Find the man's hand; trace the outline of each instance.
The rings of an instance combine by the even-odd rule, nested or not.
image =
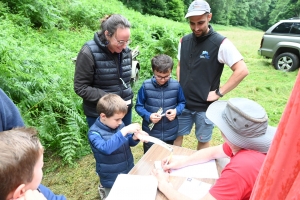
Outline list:
[[[211,102],[214,101],[218,100],[220,97],[221,96],[217,95],[215,89],[214,91],[210,91],[207,98],[207,101]]]

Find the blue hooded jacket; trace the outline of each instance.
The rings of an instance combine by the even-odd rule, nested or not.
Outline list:
[[[88,137],[92,151],[93,151],[96,162],[96,171],[100,178],[101,185],[106,188],[111,188],[119,174],[126,174],[132,169],[134,165],[134,161],[130,146],[136,146],[140,140],[135,141],[132,137],[132,134],[128,134],[124,137],[120,131],[124,126],[123,122],[117,129],[113,129],[103,124],[98,117],[94,124],[91,127],[88,132]]]

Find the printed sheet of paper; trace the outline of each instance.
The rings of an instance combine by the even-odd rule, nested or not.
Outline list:
[[[186,196],[190,197],[191,199],[196,200],[200,199],[205,196],[208,192],[212,185],[192,178],[187,178],[178,190],[178,191]]]
[[[106,200],[155,200],[156,196],[158,183],[156,178],[153,176],[148,175],[148,176],[137,175],[123,174],[119,174]]]
[[[170,175],[177,176],[185,177],[200,178],[211,178],[218,179],[219,177],[215,160],[212,160],[205,163],[198,164],[185,167],[180,169],[172,170],[171,169]],[[175,156],[178,158],[182,158],[185,156]]]

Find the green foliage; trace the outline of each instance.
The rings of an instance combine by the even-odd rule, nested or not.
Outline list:
[[[167,0],[169,1],[163,0],[138,0],[134,1],[130,0],[120,0],[129,8],[131,8],[144,14],[154,15],[160,17],[162,17],[176,21],[183,21],[184,19],[185,7],[184,3],[180,0]]]
[[[145,2],[144,0],[145,6],[143,8],[143,13],[148,13],[146,14],[154,15],[159,17],[163,17],[167,16],[166,14],[167,10],[167,6],[165,0],[146,0]]]
[[[3,31],[0,34],[0,80],[1,78],[0,86],[14,101],[20,109],[23,118],[27,125],[37,127],[39,131],[41,140],[46,149],[57,153],[62,156],[66,162],[72,163],[79,153],[88,147],[86,140],[87,127],[81,111],[81,102],[73,91],[72,83],[73,79],[74,67],[70,58],[73,56],[75,49],[71,52],[72,48],[71,41],[76,39],[69,34],[71,33],[63,33],[53,30],[49,31],[39,32],[19,26],[14,25],[10,20],[1,21],[0,27]]]
[[[273,25],[274,24],[281,19],[288,19],[294,17],[299,17],[300,15],[300,0],[277,0],[274,8],[271,12],[270,15],[269,25]]]
[[[144,3],[143,0],[122,0],[120,1],[129,8],[131,8],[138,12],[143,13],[143,6],[144,8],[143,3]]]
[[[212,20],[211,22],[213,23],[225,25],[229,25],[230,23],[230,14],[228,13],[231,13],[233,8],[233,2],[234,4],[235,0],[225,0],[227,1],[221,0],[208,0],[207,2],[209,3],[211,7],[211,11],[213,14]]]
[[[81,27],[85,26],[91,30],[95,30],[100,27],[99,26],[99,16],[101,16],[106,14],[108,13],[101,13],[101,9],[97,8],[93,5],[92,4],[88,5],[83,5],[83,3],[79,1],[73,1],[68,4],[67,8],[65,8],[65,12],[63,12],[63,15],[70,20],[71,23],[76,27]]]
[[[53,28],[55,25],[60,19],[60,11],[54,6],[52,1],[50,0],[2,0],[3,3],[5,3],[12,13],[24,16],[26,18],[30,21],[31,24],[38,28],[40,27],[47,28]]]
[[[185,14],[184,15],[185,10],[184,9],[184,5],[182,1],[180,0],[169,0],[168,2],[167,0],[167,5],[168,13],[164,16],[167,18],[176,21],[182,21],[185,19],[183,18]]]

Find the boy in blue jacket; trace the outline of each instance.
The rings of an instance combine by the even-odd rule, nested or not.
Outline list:
[[[43,165],[43,148],[37,136],[37,131],[33,128],[27,128],[24,127],[20,128],[16,128],[11,130],[0,132],[0,156],[1,160],[0,165],[0,200],[14,199],[31,200],[67,200],[64,196],[54,194],[51,190],[40,184],[42,179],[43,173],[42,169]]]
[[[178,81],[171,78],[171,74],[173,66],[173,61],[171,57],[167,55],[162,54],[156,56],[152,58],[151,63],[154,76],[150,79],[145,80],[142,85],[138,92],[135,108],[136,112],[143,118],[142,126],[142,130],[150,134],[149,135],[159,139],[169,144],[173,144],[174,141],[177,137],[178,125],[178,121],[177,116],[181,114],[185,106],[185,98],[181,87]],[[154,144],[149,142],[147,143],[143,143],[144,153]],[[161,114],[157,112],[161,108],[162,112]],[[154,126],[150,125],[152,122]]]
[[[96,108],[99,116],[95,122],[90,128],[88,132],[88,139],[96,161],[96,171],[100,179],[99,192],[101,200],[105,199],[108,195],[118,175],[127,173],[134,167],[134,161],[130,146],[136,146],[140,140],[142,140],[143,135],[149,135],[141,130],[140,125],[135,123],[125,126],[122,119],[127,112],[127,106],[125,101],[119,96],[115,94],[110,93],[103,96],[98,102]]]

